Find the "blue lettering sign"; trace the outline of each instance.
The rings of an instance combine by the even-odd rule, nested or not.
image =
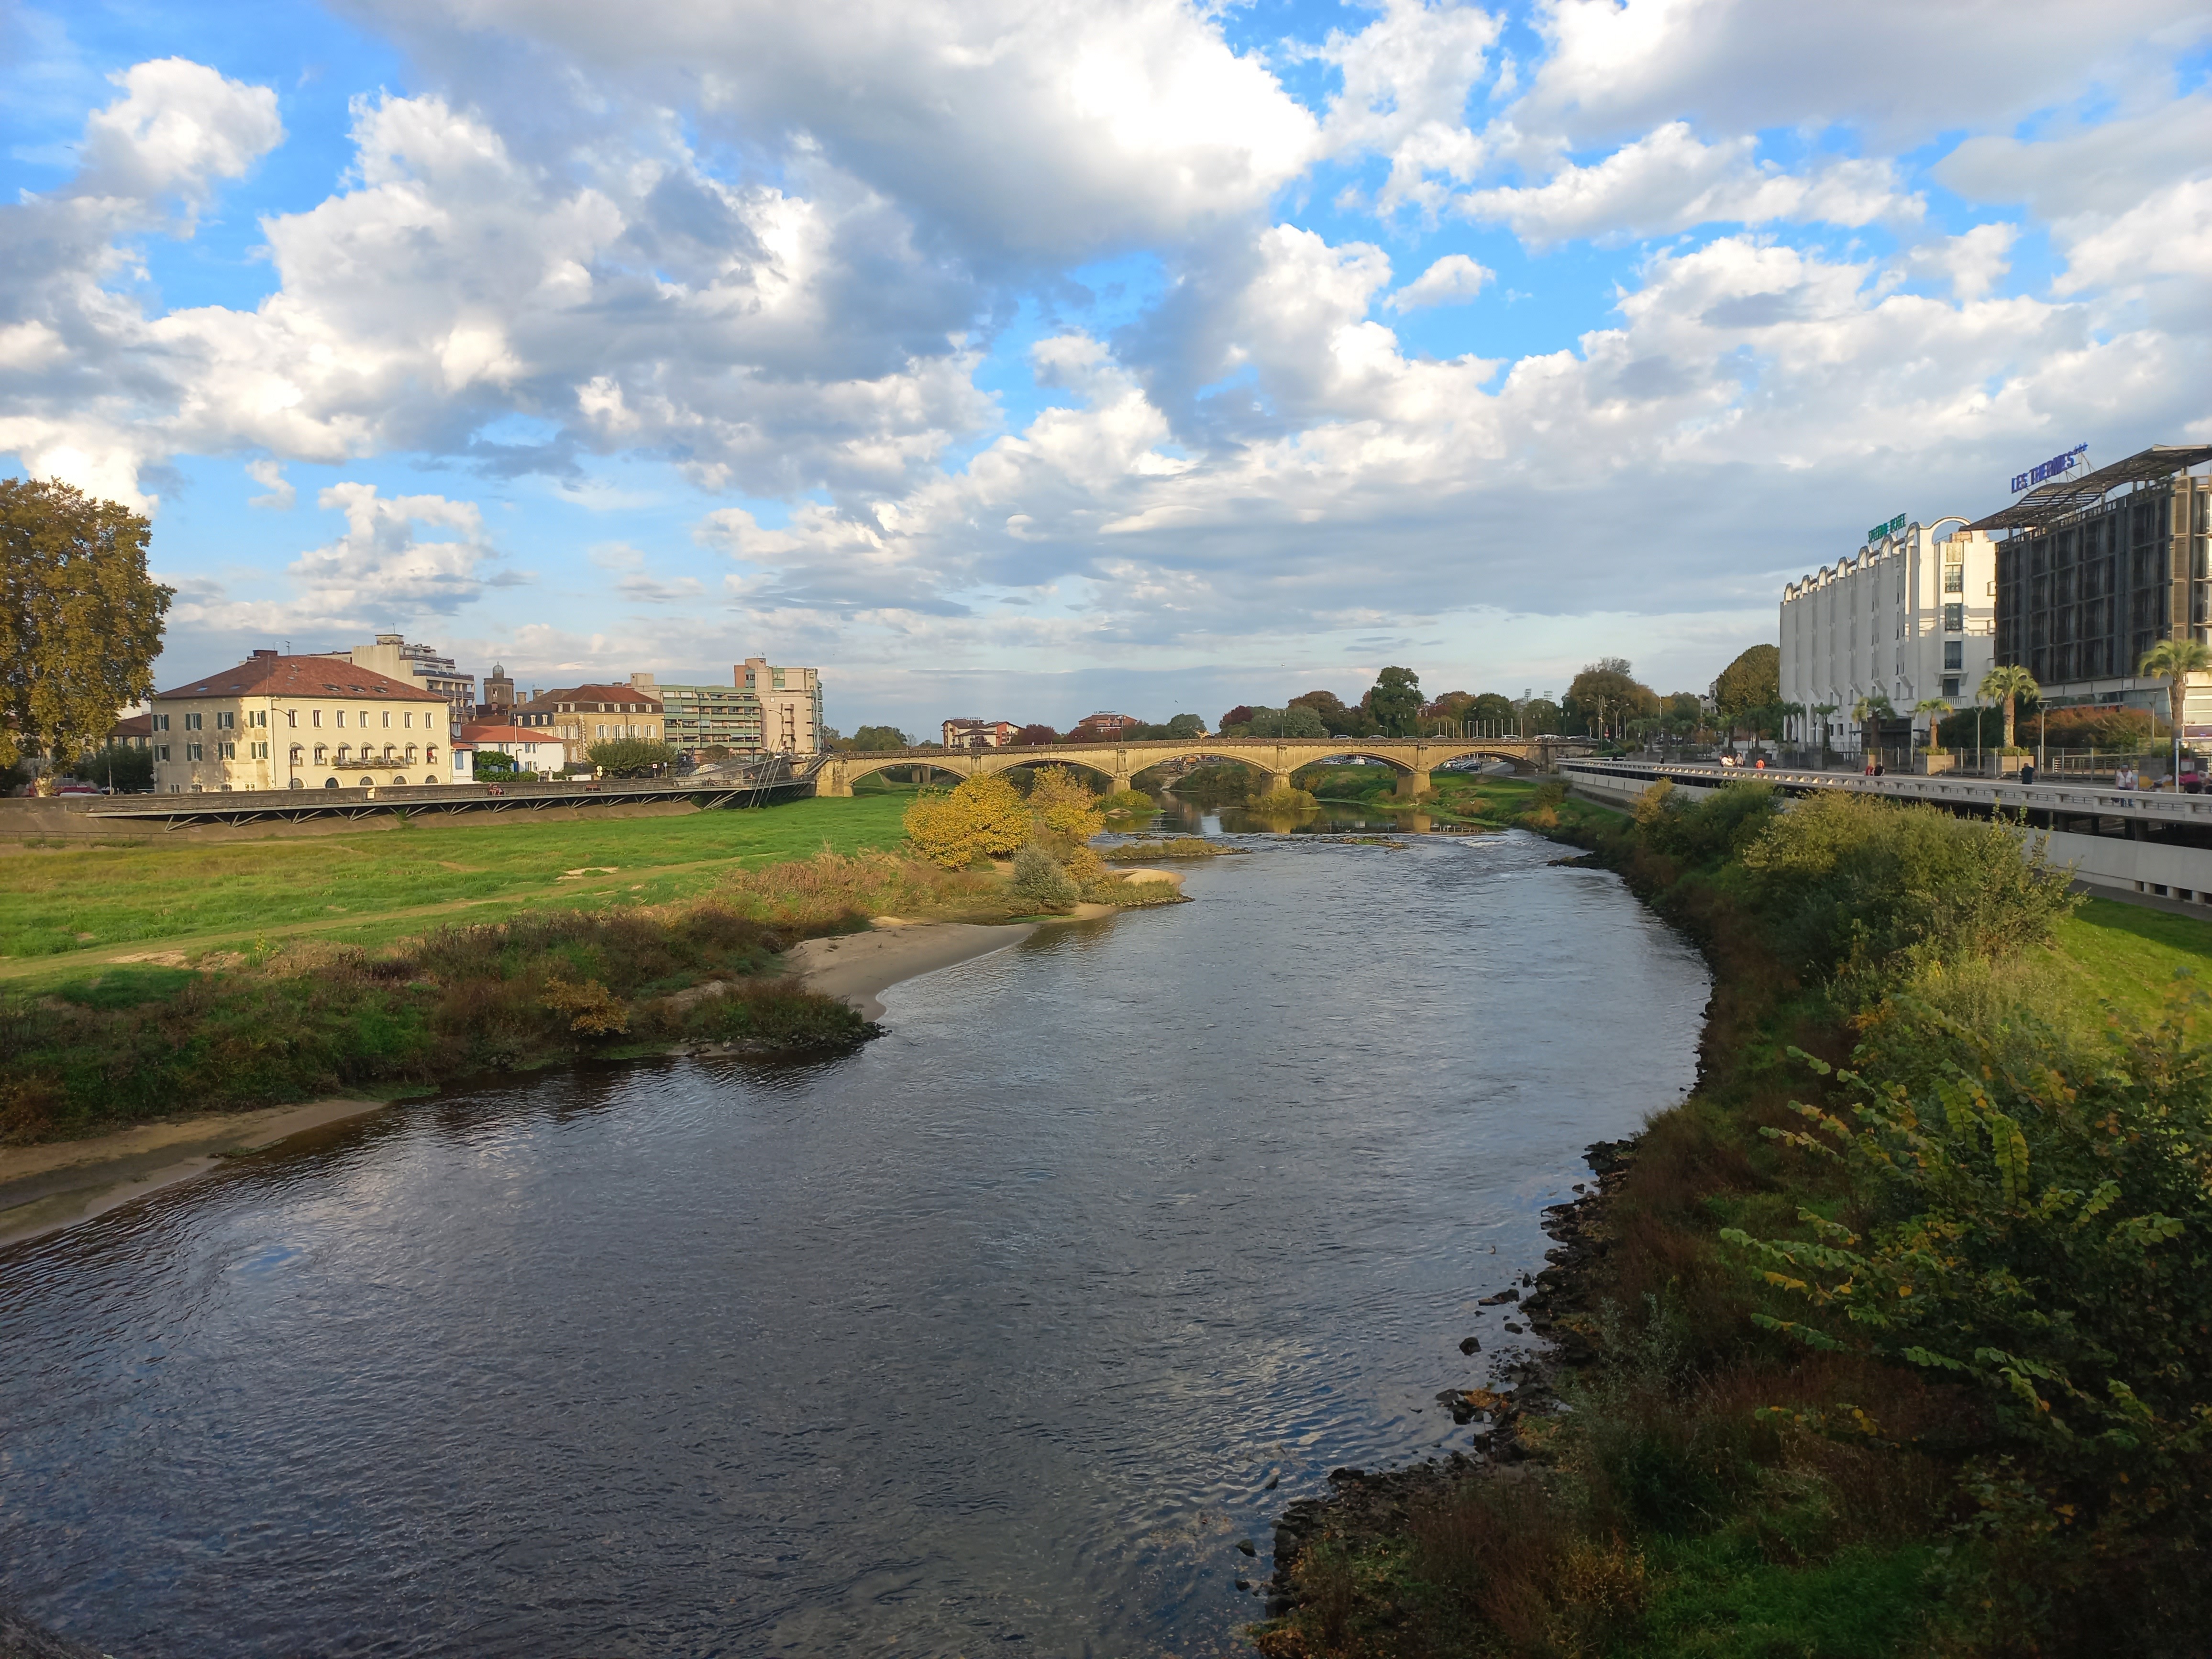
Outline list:
[[[2088,447],[2084,443],[2034,466],[2027,472],[2014,476],[2010,486],[2010,492],[2016,494],[2074,469],[2087,452]]]

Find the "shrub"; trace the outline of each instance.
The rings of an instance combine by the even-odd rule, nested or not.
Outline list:
[[[1059,851],[1081,845],[1104,829],[1104,812],[1085,782],[1070,768],[1049,765],[1036,770],[1029,792],[1029,807],[1034,821],[1030,838],[1043,839]]]
[[[1158,804],[1152,796],[1138,790],[1131,789],[1117,792],[1104,798],[1098,805],[1109,816],[1151,816],[1158,811]]]
[[[629,1014],[628,1008],[595,978],[576,984],[555,975],[547,981],[540,1006],[569,1018],[571,1030],[593,1036],[624,1033],[629,1030]]]
[[[1015,855],[1012,886],[1015,895],[1042,909],[1062,909],[1075,903],[1081,895],[1078,882],[1040,846],[1033,843],[1024,847]]]
[[[2054,925],[2074,908],[2069,870],[2051,865],[2018,823],[1965,820],[1931,807],[1897,805],[1838,790],[1814,794],[1785,816],[1770,817],[1741,855],[1758,902],[1774,927],[1777,943],[1803,968],[1867,976],[1978,958],[1997,959],[2049,938]]]
[[[1029,808],[1003,775],[978,774],[964,779],[947,794],[925,793],[908,808],[902,821],[908,841],[921,855],[944,868],[954,871],[969,866],[978,859],[1009,856],[1029,838],[1031,827]]]
[[[1703,799],[1694,801],[1671,789],[1646,811],[1653,793],[1647,789],[1635,812],[1647,843],[1656,850],[1696,866],[1722,861],[1743,851],[1766,827],[1778,813],[1779,796],[1773,786],[1755,780],[1731,782]]]

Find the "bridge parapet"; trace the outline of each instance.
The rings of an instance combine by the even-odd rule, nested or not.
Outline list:
[[[939,746],[839,754],[824,762],[817,775],[817,793],[825,796],[848,796],[858,780],[888,769],[923,766],[963,777],[1044,764],[1066,764],[1100,774],[1117,790],[1129,789],[1136,775],[1166,760],[1233,759],[1267,776],[1269,792],[1289,788],[1291,775],[1305,766],[1337,757],[1377,759],[1400,773],[1399,793],[1409,798],[1429,789],[1433,769],[1475,756],[1502,759],[1528,769],[1548,769],[1563,757],[1588,753],[1594,746],[1586,739],[1548,736],[1531,738],[1194,738],[1048,744],[1018,748],[953,750]]]

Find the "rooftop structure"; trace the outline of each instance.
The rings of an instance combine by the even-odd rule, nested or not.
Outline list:
[[[430,646],[408,643],[399,633],[377,634],[374,644],[318,654],[327,658],[343,659],[394,678],[407,680],[442,697],[453,709],[453,724],[472,717],[475,705],[475,676],[459,670],[453,659],[437,654]]]
[[[2136,672],[2143,656],[2160,639],[2212,640],[2212,479],[2188,470],[2212,459],[2212,446],[2156,446],[2102,468],[2069,473],[2029,490],[2020,501],[1978,521],[1975,528],[2008,532],[1996,547],[1996,661],[2026,666],[2043,688],[2046,706],[2139,707],[2165,718],[2170,708],[2165,683]],[[2185,721],[2189,737],[2212,737],[2212,676],[2186,695]]]

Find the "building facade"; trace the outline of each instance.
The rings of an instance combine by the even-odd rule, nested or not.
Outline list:
[[[474,706],[475,722],[501,724],[509,720],[517,702],[514,681],[504,672],[503,665],[495,662],[490,673],[483,681],[479,700]]]
[[[2041,686],[2045,706],[2140,708],[2165,719],[2172,708],[2166,682],[2137,674],[2142,658],[2162,638],[2212,642],[2212,478],[2191,472],[2212,457],[2212,446],[2154,447],[2101,469],[2076,473],[2030,491],[2014,504],[1978,522],[1976,530],[2004,533],[1996,552],[1996,660],[2026,666]],[[2212,737],[2212,676],[2192,677],[2185,700],[2185,736]]]
[[[823,688],[817,671],[811,668],[772,666],[764,659],[749,658],[732,670],[735,688],[755,694],[762,710],[762,748],[765,752],[808,756],[820,751],[823,703]]]
[[[660,698],[667,743],[696,761],[710,747],[723,747],[735,755],[751,756],[762,751],[764,739],[763,710],[758,696],[741,685],[660,684],[652,673],[632,674],[631,683]]]
[[[1135,717],[1101,711],[1083,718],[1069,732],[1070,739],[1076,741],[1110,741],[1118,739],[1129,730],[1141,723]]]
[[[474,717],[476,696],[474,675],[459,671],[452,658],[440,656],[428,646],[408,643],[399,633],[377,634],[374,644],[319,654],[412,684],[438,695],[447,702],[452,712],[450,725],[454,728]]]
[[[567,750],[559,738],[544,728],[524,728],[501,723],[473,723],[461,728],[461,742],[479,755],[487,750],[495,750],[511,757],[520,769],[548,775],[560,771],[568,761]]]
[[[566,764],[579,767],[588,764],[588,750],[593,744],[626,738],[659,743],[665,741],[662,704],[657,696],[635,685],[588,684],[544,692],[517,710],[515,725],[541,735],[549,732],[562,744]]]
[[[1996,549],[1987,535],[1954,514],[1924,525],[1902,514],[1874,530],[1856,552],[1785,586],[1780,607],[1780,698],[1809,711],[1795,720],[1802,741],[1827,740],[1850,749],[1863,741],[1851,712],[1865,699],[1885,699],[1899,718],[1923,701],[1942,700],[1960,708],[1973,702],[1978,685],[1996,659]]]
[[[951,719],[942,722],[942,745],[949,749],[982,749],[1004,747],[1012,744],[1020,728],[1011,721],[970,719]]]
[[[453,781],[448,699],[416,684],[327,656],[284,656],[274,651],[257,651],[245,664],[153,696],[149,720],[155,792],[169,793],[447,783]]]

